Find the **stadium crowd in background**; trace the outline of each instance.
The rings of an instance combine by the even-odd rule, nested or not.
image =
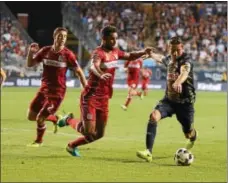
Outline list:
[[[1,19],[0,29],[1,33],[1,61],[2,59],[1,65],[6,68],[6,74],[9,76],[18,76],[23,77],[25,61],[28,46],[27,41],[22,36],[20,31],[14,23],[12,19],[10,17],[6,16],[2,16]]]
[[[25,40],[21,38],[21,34],[17,27],[14,26],[11,18],[9,17],[4,17],[2,18],[1,19],[1,52],[6,58],[15,57],[17,60],[19,56],[20,57],[25,58],[25,57],[27,53],[27,45],[28,47],[26,40]],[[7,59],[6,60],[7,62]]]
[[[80,12],[82,20],[84,24],[88,24],[88,31],[92,31],[96,32],[96,40],[99,45],[101,40],[100,32],[101,28],[107,25],[113,25],[117,27],[119,31],[119,36],[118,41],[119,45],[122,50],[136,50],[140,49],[144,47],[144,42],[146,38],[145,35],[145,23],[147,16],[143,9],[140,5],[142,3],[136,2],[92,2],[75,2],[75,6],[76,10]]]
[[[227,8],[226,3],[209,3],[211,4],[199,3],[197,4],[192,2],[183,4],[179,3],[157,3],[153,4],[154,14],[154,20],[155,38],[157,47],[161,52],[166,53],[168,47],[167,43],[169,38],[176,36],[180,36],[185,42],[185,46],[184,48],[186,52],[191,54],[192,60],[202,65],[212,65],[218,62],[224,62],[227,58],[227,18]]]
[[[227,59],[227,7],[226,3],[219,2],[213,3],[197,3],[192,2],[188,3],[155,3],[151,4],[152,8],[152,19],[144,11],[139,2],[93,2],[74,2],[74,7],[81,15],[82,22],[87,25],[89,31],[94,31],[97,43],[99,46],[101,38],[100,33],[101,28],[107,25],[114,25],[118,28],[119,34],[118,43],[121,50],[137,50],[143,48],[146,40],[148,40],[148,30],[151,28],[154,37],[154,42],[157,48],[163,53],[167,54],[167,43],[170,38],[174,36],[180,36],[183,40],[185,44],[184,48],[186,52],[191,54],[192,60],[203,66],[214,66],[218,63],[224,63]],[[42,70],[42,67],[35,68],[31,71],[25,70],[25,58],[27,51],[29,41],[24,38],[21,31],[14,22],[17,21],[4,14],[1,18],[1,55],[2,65],[6,72],[7,76],[39,76]],[[146,23],[149,19],[151,23],[151,27]],[[6,70],[5,67],[11,67]]]

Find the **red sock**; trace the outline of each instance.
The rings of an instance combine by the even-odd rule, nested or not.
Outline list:
[[[144,96],[147,96],[148,91],[146,90],[144,90]]]
[[[59,118],[55,115],[49,115],[46,119],[46,121],[50,121],[54,123],[57,123],[58,119]]]
[[[80,137],[73,141],[68,144],[69,146],[73,148],[78,146],[90,143],[91,142],[87,140],[85,136],[81,136],[83,137]]]
[[[126,108],[130,103],[132,99],[133,98],[127,97],[127,99],[125,103]]]
[[[68,124],[74,129],[78,131],[78,128],[77,127],[80,122],[81,122],[80,119],[70,118],[68,118],[67,121]]]
[[[35,142],[40,143],[42,143],[43,139],[42,139],[46,130],[46,124],[42,123],[44,124],[37,124],[37,137],[35,141]]]
[[[137,92],[137,96],[141,96],[142,92],[138,91]]]

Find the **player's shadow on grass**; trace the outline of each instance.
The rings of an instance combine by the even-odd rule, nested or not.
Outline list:
[[[118,158],[116,156],[115,158],[105,157],[91,157],[92,159],[109,161],[115,162],[130,163],[145,163],[145,161],[138,159],[137,158],[137,157],[134,159]],[[166,159],[171,157],[169,156],[165,156],[161,157],[157,157],[153,158],[155,161],[159,159]],[[164,166],[169,166],[168,164],[166,165],[164,163]]]
[[[124,163],[145,163],[145,161],[139,159],[139,158],[136,160],[129,160],[121,161]],[[156,160],[154,161],[161,159],[166,159],[171,157],[169,156],[163,156],[161,157],[154,157],[153,160]]]

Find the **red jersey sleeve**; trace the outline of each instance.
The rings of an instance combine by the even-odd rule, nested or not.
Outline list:
[[[122,51],[118,49],[117,48],[117,53],[119,58],[122,59],[126,58],[124,57],[129,57],[129,53]]]
[[[44,47],[40,49],[33,57],[33,58],[37,63],[41,62],[44,56],[46,49],[46,47]]]
[[[69,51],[68,60],[68,67],[73,68],[78,68],[79,66],[78,62],[76,58],[76,55],[74,53],[70,52]]]
[[[101,62],[102,58],[102,52],[97,50],[94,50],[91,56],[91,63],[94,63],[98,61]]]

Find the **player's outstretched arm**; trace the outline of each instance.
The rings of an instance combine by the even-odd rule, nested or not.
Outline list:
[[[122,59],[130,61],[130,60],[134,60],[147,55],[150,55],[152,51],[152,49],[153,48],[150,47],[146,48],[140,51],[136,51],[125,54],[122,58],[121,56]]]
[[[75,73],[78,77],[83,87],[83,88],[87,85],[87,81],[85,77],[84,73],[80,67],[79,67],[75,69]]]
[[[166,56],[156,53],[153,52],[149,55],[147,56],[150,57],[156,61],[158,63],[164,63],[162,61],[165,57]]]
[[[1,67],[1,75],[0,86],[2,86],[2,85],[6,79],[6,75],[3,69]]]
[[[33,59],[34,54],[39,50],[39,45],[36,43],[32,43],[29,48],[27,56],[27,67],[34,67],[32,66],[36,65],[37,62],[36,61],[34,57]]]

